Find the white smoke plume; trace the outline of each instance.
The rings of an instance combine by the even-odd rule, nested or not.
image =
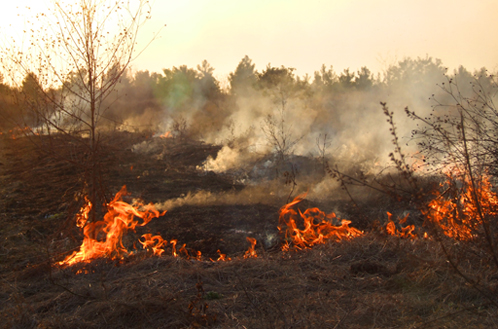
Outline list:
[[[208,191],[201,191],[194,193],[189,192],[187,195],[165,201],[154,205],[158,210],[171,210],[179,207],[186,206],[220,205],[246,205],[257,204],[278,205],[282,205],[286,196],[281,193],[270,192],[272,189],[266,189],[259,186],[249,186],[240,191],[235,191],[216,193]]]
[[[445,70],[440,61],[427,57],[414,60],[406,59],[387,68],[382,77],[372,78],[366,70],[350,75],[349,70],[338,76],[324,67],[311,79],[294,77],[291,69],[285,72],[293,79],[291,84],[274,84],[271,77],[261,87],[255,87],[256,80],[261,78],[261,74],[241,75],[238,85],[234,85],[223,95],[216,91],[216,83],[212,79],[212,69],[204,62],[204,73],[197,78],[198,84],[193,86],[182,80],[162,102],[165,109],[159,119],[163,128],[179,117],[185,119],[187,136],[223,146],[215,157],[208,157],[198,170],[234,174],[247,184],[260,184],[265,181],[261,176],[267,175],[269,180],[286,175],[287,183],[297,183],[297,189],[308,190],[310,198],[332,198],[338,184],[324,173],[324,160],[341,170],[349,170],[353,167],[365,174],[376,174],[391,165],[389,155],[394,149],[390,127],[379,102],[386,102],[389,109],[393,114],[400,145],[404,153],[409,156],[416,153],[417,147],[410,134],[418,125],[404,114],[405,106],[423,117],[431,116],[435,99],[441,102],[449,101],[449,95],[439,87],[446,79]],[[240,193],[217,195],[206,192],[168,201],[170,205],[226,202],[221,199],[238,202]],[[183,73],[191,79],[195,72],[184,67],[165,72],[170,75]],[[458,73],[462,80],[461,85],[465,85],[472,76],[462,68]],[[149,114],[143,122],[154,121]],[[253,196],[249,200],[265,202]],[[141,145],[136,148],[146,149],[149,145]],[[268,67],[267,71],[271,73],[274,68]],[[336,81],[327,85],[326,81]]]

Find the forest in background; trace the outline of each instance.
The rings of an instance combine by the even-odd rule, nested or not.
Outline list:
[[[225,146],[216,159],[208,159],[205,169],[220,172],[235,170],[263,154],[279,154],[283,158],[291,154],[320,157],[324,160],[333,158],[334,162],[347,166],[353,161],[365,171],[379,171],[389,163],[388,154],[392,152],[392,136],[379,102],[385,102],[393,112],[398,134],[406,152],[410,155],[417,154],[419,150],[410,135],[422,123],[408,118],[403,112],[406,107],[421,117],[435,117],[456,106],[455,93],[471,99],[476,92],[476,84],[487,93],[494,93],[495,77],[484,68],[475,72],[470,72],[462,66],[453,72],[449,72],[440,60],[429,57],[413,59],[407,58],[387,68],[383,74],[373,75],[366,66],[355,72],[347,69],[339,73],[324,65],[311,76],[296,76],[293,68],[269,65],[259,73],[250,58],[246,55],[228,77],[228,84],[224,89],[214,75],[215,69],[205,60],[195,68],[183,66],[164,69],[162,73],[126,70],[110,95],[100,105],[101,111],[97,126],[100,131],[126,131],[160,135],[169,132],[170,136],[193,139]],[[4,82],[0,87],[0,129],[3,133],[27,131],[44,134],[54,133],[54,126],[73,134],[84,134],[86,128],[80,119],[88,115],[77,106],[72,110],[73,99],[67,90],[77,89],[85,75],[69,74],[63,88],[45,88],[35,73],[29,72],[17,89]],[[65,104],[64,113],[54,106],[54,99],[61,99],[57,104]],[[447,90],[452,84],[458,89]],[[422,164],[422,158],[412,162]]]
[[[311,76],[296,76],[293,68],[267,65],[260,73],[255,69],[255,65],[249,57],[245,56],[228,78],[229,85],[223,89],[214,74],[215,69],[205,60],[195,68],[184,66],[165,69],[160,73],[144,71],[133,72],[129,69],[121,78],[113,94],[103,106],[105,110],[98,125],[102,129],[163,133],[168,131],[208,142],[222,144],[237,140],[245,140],[264,149],[267,135],[261,130],[285,120],[285,133],[290,134],[293,148],[300,154],[314,153],[317,136],[325,136],[337,147],[365,149],[378,154],[384,150],[386,138],[389,138],[379,102],[387,102],[397,115],[406,107],[422,115],[429,114],[435,105],[451,105],[452,99],[442,88],[450,79],[458,83],[462,93],[471,94],[472,84],[476,79],[488,90],[492,89],[494,76],[484,68],[475,72],[470,72],[463,67],[449,73],[440,60],[429,57],[413,59],[407,58],[387,68],[383,74],[374,76],[366,66],[354,73],[348,69],[339,73],[324,65]],[[10,87],[6,82],[0,85],[0,115],[3,119],[0,128],[3,133],[28,126],[43,133],[43,119],[25,110],[34,102],[45,104],[43,97],[63,93],[62,88],[39,91],[41,83],[35,73],[28,73],[19,88]],[[71,118],[66,115],[56,119],[63,125],[72,125]],[[45,117],[57,116],[57,109],[46,108]],[[403,127],[408,120],[399,114],[397,123]],[[66,81],[67,86],[77,81]],[[78,80],[76,72],[71,78]],[[75,132],[84,128],[75,127]]]

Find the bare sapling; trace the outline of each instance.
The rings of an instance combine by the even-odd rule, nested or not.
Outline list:
[[[24,34],[24,42],[19,45],[13,37],[10,44],[0,49],[3,60],[1,64],[4,72],[8,72],[9,83],[17,87],[16,97],[22,105],[24,124],[41,137],[33,141],[50,140],[51,135],[77,146],[79,156],[72,161],[79,167],[90,202],[94,205],[90,215],[90,221],[95,221],[96,210],[108,200],[107,193],[102,173],[101,160],[106,153],[100,128],[106,125],[106,112],[112,105],[116,97],[114,90],[137,54],[137,39],[140,28],[151,16],[151,8],[147,0],[139,0],[133,4],[118,0],[81,0],[76,2],[72,1],[52,1],[53,7],[45,13],[39,13],[29,21]],[[57,150],[44,147],[43,150],[57,157]]]
[[[318,156],[320,161],[322,165],[323,174],[326,174],[327,165],[327,161],[326,157],[327,149],[330,146],[331,142],[327,140],[328,136],[327,132],[324,134],[319,134],[319,135],[316,140],[316,144],[318,151]]]

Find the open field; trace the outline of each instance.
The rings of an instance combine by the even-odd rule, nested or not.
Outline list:
[[[281,251],[281,237],[278,232],[279,212],[286,199],[270,198],[264,202],[181,204],[124,237],[123,242],[129,249],[138,244],[133,254],[117,260],[98,259],[86,264],[63,267],[56,264],[80,246],[83,237],[73,220],[81,205],[82,181],[77,169],[67,161],[77,151],[69,143],[52,141],[60,159],[45,156],[29,139],[5,139],[0,144],[0,308],[1,328],[373,328],[492,328],[498,326],[497,307],[458,276],[448,263],[440,244],[432,239],[403,239],[385,234],[372,223],[386,219],[379,214],[403,212],[405,206],[378,198],[363,214],[372,215],[371,223],[355,219],[356,209],[345,201],[340,204],[303,202],[303,206],[317,206],[324,210],[340,209],[344,217],[352,221],[351,226],[364,231],[364,235],[353,239],[326,243],[304,250]],[[113,195],[125,184],[131,193],[129,199],[138,197],[147,202],[159,203],[184,197],[190,192],[234,193],[243,189],[244,185],[230,176],[196,170],[209,155],[215,156],[221,147],[190,140],[154,139],[141,134],[118,133],[109,135],[110,150],[103,162],[107,193]],[[185,243],[190,255],[202,250],[202,258],[173,257],[170,246],[160,258],[149,254],[136,241],[145,233],[159,234],[166,240],[178,239],[178,246]],[[255,237],[257,258],[243,258],[249,246],[247,236]],[[133,152],[133,145],[152,143],[150,152]],[[487,276],[487,287],[496,289],[498,282],[495,276]],[[219,250],[232,260],[216,262]],[[477,257],[469,260],[469,269],[480,261]]]

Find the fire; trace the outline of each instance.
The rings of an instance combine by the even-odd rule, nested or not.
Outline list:
[[[13,127],[15,128],[9,130],[8,133],[10,139],[16,140],[18,137],[30,135],[39,135],[39,133],[33,131],[30,126],[25,126],[24,128],[18,127]],[[3,135],[2,131],[1,133],[0,131],[0,135]]]
[[[488,177],[483,176],[477,185],[473,185],[468,177],[458,183],[464,186],[459,189],[453,189],[456,185],[454,180],[448,175],[447,190],[429,203],[427,209],[423,211],[428,221],[436,225],[446,236],[451,237],[457,240],[470,240],[474,238],[477,232],[482,225],[483,217],[494,217],[498,215],[498,197],[496,193],[492,191],[492,187]],[[441,188],[446,187],[442,183]]]
[[[169,131],[161,135],[158,136],[161,138],[171,138],[172,136],[171,132]]]
[[[165,240],[159,235],[152,236],[152,234],[148,233],[141,236],[146,240],[143,242],[139,240],[139,241],[143,246],[144,249],[151,250],[155,256],[161,256],[164,251],[163,246],[167,244],[168,242],[169,241]]]
[[[88,219],[89,214],[92,208],[92,204],[86,195],[85,198],[86,204],[81,208],[79,212],[76,216],[76,223],[77,227],[82,228],[85,226]]]
[[[217,252],[219,255],[218,259],[216,261],[220,262],[223,261],[230,261],[231,259],[229,256],[227,259],[226,254],[221,253],[221,252],[218,248]],[[215,261],[213,260],[211,259],[211,261]]]
[[[119,259],[131,253],[123,245],[122,238],[130,230],[134,231],[137,226],[144,226],[154,218],[160,217],[166,213],[157,211],[152,204],[147,205],[137,202],[130,204],[123,201],[122,197],[128,194],[124,185],[107,207],[108,211],[102,221],[88,222],[92,204],[86,197],[86,203],[76,216],[76,225],[83,229],[84,239],[80,249],[58,264],[63,265],[70,265],[80,262],[89,262],[94,259],[104,257],[112,259]],[[344,219],[340,219],[333,213],[327,214],[316,207],[307,209],[303,212],[295,207],[299,203],[304,200],[307,194],[301,194],[280,209],[278,230],[286,236],[281,250],[287,251],[292,248],[299,249],[307,249],[319,244],[323,244],[330,240],[338,241],[346,239],[350,239],[363,235],[362,231],[349,226],[351,222]],[[202,261],[202,251],[188,251],[185,243],[177,250],[177,239],[165,240],[159,235],[148,233],[142,235],[139,241],[143,248],[155,256],[162,256],[166,251],[165,247],[170,243],[172,256]],[[429,204],[431,211],[427,213],[428,218],[437,223],[450,236],[456,236],[456,230],[462,237],[467,237],[469,233],[457,223],[453,216],[455,206],[452,200],[443,200],[439,198]],[[414,225],[409,225],[398,230],[392,218],[392,214],[388,212],[388,222],[384,229],[388,234],[402,238],[416,238]],[[498,197],[490,191],[490,185],[488,181],[481,190],[481,194],[486,195],[488,202],[485,207],[493,206],[497,210]],[[255,248],[258,240],[246,236],[250,246],[242,258],[258,258]],[[470,205],[466,205],[464,209],[468,219],[475,218],[475,209]],[[219,257],[215,260],[208,258],[212,261],[230,261],[231,258],[217,250]],[[470,193],[461,196],[461,202],[468,201]],[[399,224],[405,224],[409,215],[399,220]]]
[[[122,196],[129,194],[124,186],[107,206],[107,212],[102,221],[91,222],[87,222],[92,205],[87,198],[87,203],[82,209],[77,216],[77,225],[83,228],[84,239],[79,251],[76,251],[63,261],[59,262],[60,265],[71,265],[80,262],[88,262],[94,259],[104,257],[112,259],[117,259],[121,258],[129,253],[127,249],[123,246],[122,239],[125,234],[130,230],[134,231],[137,226],[144,226],[154,218],[164,215],[167,211],[161,212],[157,211],[152,204],[146,205],[137,202],[130,205],[122,200]],[[143,236],[147,242],[141,243],[147,248],[151,248],[155,253],[161,253],[159,249],[164,243],[156,236],[152,237],[147,234]],[[140,223],[135,218],[140,218],[144,221]]]
[[[171,240],[170,242],[172,245],[172,255],[175,257],[179,256],[178,255],[176,249],[177,240],[175,239]]]
[[[249,237],[246,237],[247,240],[251,245],[247,251],[245,253],[244,258],[257,258],[257,254],[255,250],[255,246],[257,242],[257,240],[253,238]]]
[[[388,212],[387,211],[388,218],[388,222],[385,228],[387,234],[395,236],[402,238],[409,238],[414,239],[418,236],[412,232],[416,229],[414,225],[409,225],[403,228],[402,228],[400,232],[396,227],[395,223],[392,220],[392,214]],[[397,220],[401,224],[405,224],[409,215],[408,213],[404,218]]]
[[[202,255],[201,251],[195,251],[195,256],[191,256],[189,252],[186,247],[186,244],[183,244],[181,248],[180,248],[177,253],[176,249],[176,245],[178,241],[174,239],[169,242],[172,244],[172,254],[174,257],[178,257],[182,254],[186,259],[190,259],[193,258],[199,261],[203,260],[202,259]],[[161,253],[159,254],[154,253],[154,255],[160,256],[164,250],[161,249]],[[159,247],[161,247],[168,242],[164,240],[164,244],[161,244]]]
[[[190,259],[190,255],[187,249],[186,248],[186,244],[183,244],[181,248],[179,249],[179,253],[181,254],[183,253],[186,258],[189,259]]]
[[[309,208],[303,214],[300,210],[297,212],[292,208],[306,197],[306,193],[298,196],[291,202],[280,209],[279,224],[278,229],[285,232],[285,243],[281,250],[288,251],[293,244],[295,248],[300,249],[310,248],[317,244],[322,244],[331,239],[338,241],[339,240],[348,239],[360,236],[364,233],[348,225],[352,222],[343,219],[340,226],[334,226],[331,222],[337,219],[335,213],[326,214],[317,208]],[[298,228],[297,221],[303,221],[304,229]]]

